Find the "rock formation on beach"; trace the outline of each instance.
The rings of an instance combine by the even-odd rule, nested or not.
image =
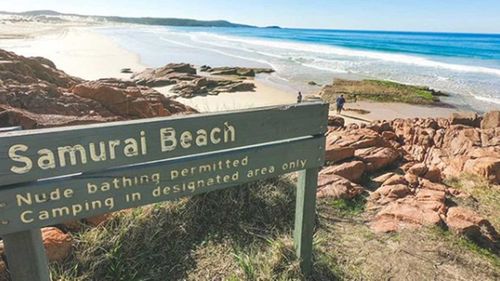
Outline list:
[[[458,113],[448,118],[431,118],[397,119],[390,121],[377,121],[370,124],[350,124],[345,127],[339,117],[330,117],[326,145],[326,155],[327,165],[320,173],[319,179],[318,196],[348,199],[353,198],[363,193],[368,193],[367,209],[372,212],[370,226],[376,232],[389,232],[426,226],[445,226],[453,231],[482,241],[494,248],[499,249],[499,235],[490,222],[486,220],[470,209],[451,205],[449,198],[469,197],[466,193],[450,188],[443,180],[457,177],[463,174],[470,174],[484,179],[494,185],[500,184],[500,111],[488,112],[482,118],[474,113]]]
[[[255,74],[265,73],[269,74],[274,72],[274,70],[270,68],[258,68],[236,67],[215,67],[213,68],[209,66],[205,65],[200,67],[201,72],[202,71],[207,72],[213,75],[230,75],[244,77],[254,77],[257,75]]]
[[[384,80],[355,80],[335,79],[331,84],[323,86],[318,95],[325,101],[331,103],[335,103],[336,98],[342,94],[348,101],[361,100],[365,100],[383,102],[399,102],[413,104],[435,104],[440,102],[439,96],[447,96],[447,94],[439,91],[434,90],[428,87],[408,85]]]
[[[152,87],[158,87],[174,85],[171,90],[179,96],[187,98],[203,95],[217,95],[221,93],[241,92],[254,91],[255,87],[254,83],[245,80],[248,78],[253,77],[258,73],[271,73],[275,71],[271,69],[257,68],[227,67],[220,67],[212,68],[208,66],[201,66],[200,70],[211,75],[198,75],[196,70],[192,65],[183,63],[172,63],[156,69],[147,69],[132,76],[133,81],[137,84]]]
[[[129,82],[113,79],[103,79],[95,81],[87,81],[71,76],[56,68],[50,60],[38,57],[28,58],[0,49],[0,126],[21,126],[25,129],[105,122],[141,118],[153,117],[195,112],[195,110],[171,99],[148,87]]]

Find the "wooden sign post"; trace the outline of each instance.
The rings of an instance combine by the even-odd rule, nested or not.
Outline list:
[[[324,163],[324,150],[328,105],[320,103],[310,103],[290,106],[261,108],[252,110],[213,114],[204,114],[171,118],[159,118],[91,125],[4,133],[0,134],[0,234],[4,241],[10,274],[14,281],[49,280],[48,269],[40,231],[42,227],[145,205],[218,190],[301,170],[298,184],[294,239],[298,257],[304,274],[309,274],[312,266],[312,241],[318,168]]]

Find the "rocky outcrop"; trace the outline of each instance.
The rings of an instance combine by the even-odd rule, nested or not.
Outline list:
[[[500,127],[496,126],[496,113],[488,113],[483,118],[474,114],[455,114],[452,118],[398,119],[391,121],[378,121],[364,125],[350,124],[346,126],[337,126],[338,122],[331,122],[326,138],[326,154],[327,166],[320,171],[317,195],[321,198],[327,197],[348,199],[363,193],[370,193],[366,206],[371,216],[369,224],[374,232],[391,232],[403,229],[415,229],[424,226],[445,226],[456,233],[468,236],[490,245],[498,245],[498,234],[488,221],[480,217],[471,210],[450,204],[454,198],[469,198],[468,194],[449,187],[442,183],[443,179],[465,173],[479,176],[494,184],[500,184]],[[482,129],[479,124],[482,119]]]
[[[196,74],[196,69],[192,65],[183,63],[176,64],[168,64],[162,67],[154,69],[147,69],[139,73],[134,74],[132,78],[136,84],[141,85],[152,87],[157,87],[170,85],[175,84],[181,81],[189,81],[193,80],[198,77]]]
[[[483,118],[481,122],[481,129],[485,130],[488,129],[492,129],[499,128],[500,126],[500,111],[493,111],[486,113],[483,117]]]
[[[2,82],[0,91],[7,90],[12,91],[19,87],[30,84],[38,84],[42,87],[47,87],[52,88],[59,87],[68,88],[82,81],[83,80],[71,76],[55,68],[54,63],[47,59],[38,57],[30,58],[19,56],[12,52],[10,52],[0,49],[0,75]]]
[[[115,79],[102,79],[76,85],[71,90],[72,93],[80,97],[96,101],[115,115],[122,116],[125,118],[144,118],[168,116],[178,113],[177,108],[185,112],[194,112],[194,110],[184,106],[177,102],[169,99],[158,92],[148,87],[137,85],[132,82],[123,81]]]
[[[236,67],[214,67],[214,68],[205,65],[200,68],[201,71],[209,72],[212,75],[230,75],[242,77],[255,77],[256,74],[263,73],[273,73],[274,71],[273,69],[267,68],[258,68]]]
[[[255,87],[254,83],[242,81],[247,77],[253,77],[257,71],[266,72],[262,69],[230,67],[212,68],[204,65],[201,69],[210,73],[212,76],[204,76],[198,75],[196,70],[192,65],[186,64],[169,64],[165,66],[155,69],[147,69],[142,72],[134,74],[132,78],[136,84],[155,87],[170,85],[174,85],[171,90],[179,96],[187,98],[203,95],[217,95],[223,93],[254,91]],[[237,78],[212,77],[213,75],[220,76],[237,76]]]
[[[212,78],[200,77],[190,81],[185,81],[178,84],[173,87],[172,91],[180,96],[185,98],[189,98],[202,95],[217,95],[220,93],[226,93],[239,92],[254,91],[255,87],[253,83],[234,80],[214,79]]]
[[[499,238],[498,234],[489,221],[480,216],[472,210],[466,208],[460,207],[451,207],[448,211],[446,217],[446,222],[450,230],[458,234],[464,235],[474,240],[482,240],[486,239],[490,244],[494,244]]]
[[[453,113],[451,117],[450,118],[450,124],[453,125],[464,125],[468,126],[477,127],[481,124],[481,119],[476,112],[457,112],[457,113]]]
[[[364,192],[364,188],[359,185],[352,182],[340,176],[321,173],[318,180],[318,187],[317,194],[318,198],[324,198],[326,197],[336,199],[351,199],[359,195]]]
[[[180,103],[165,97],[158,92],[146,86],[139,86],[134,83],[111,79],[104,79],[96,81],[85,81],[68,75],[57,69],[51,61],[43,58],[26,58],[0,49],[0,126],[21,126],[26,129],[106,122],[139,118],[144,118],[194,112],[194,110]]]
[[[345,178],[351,181],[356,182],[360,180],[366,169],[366,164],[361,161],[353,161],[338,165],[330,166],[321,171],[321,174],[326,175],[337,175]]]
[[[334,116],[330,115],[329,117],[328,115],[328,126],[335,127],[344,127],[345,123],[344,119],[342,117]]]
[[[498,160],[500,160],[500,127],[480,129],[478,124],[481,118],[473,114],[454,115],[451,119],[440,118],[414,119],[397,119],[391,122],[392,127],[397,136],[406,160],[424,163],[427,167],[432,168],[428,176],[435,178],[458,176],[464,172],[487,178],[491,183],[500,183],[498,175]],[[475,127],[463,125],[463,123],[476,125]],[[495,113],[489,113],[484,116],[495,116]],[[492,120],[491,125],[495,124]]]

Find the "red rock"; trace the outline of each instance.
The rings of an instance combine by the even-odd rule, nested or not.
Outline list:
[[[474,127],[479,127],[481,121],[478,115],[474,112],[456,112],[455,114],[454,112],[450,118],[450,123],[453,125],[464,125]]]
[[[422,226],[440,225],[442,221],[438,212],[434,211],[433,209],[421,204],[413,198],[405,198],[404,200],[392,202],[381,210],[370,223],[370,228],[375,232],[392,232],[404,229],[416,229]]]
[[[367,171],[372,172],[386,167],[392,164],[400,158],[400,154],[395,149],[387,147],[381,147],[379,148],[373,148],[359,149],[355,151],[355,156],[364,162],[367,166]]]
[[[404,179],[405,179],[408,185],[409,186],[413,188],[414,188],[418,187],[420,183],[419,178],[415,175],[408,173],[404,175]]]
[[[500,184],[500,157],[482,157],[484,158],[473,159],[469,160],[464,164],[463,171],[469,173],[481,176],[485,178],[492,183],[496,184]]]
[[[481,129],[492,129],[500,127],[500,111],[492,111],[487,113],[483,116],[483,120],[481,122]]]
[[[426,179],[420,179],[419,182],[420,183],[419,187],[422,189],[426,189],[438,191],[442,192],[446,192],[447,188],[448,187],[444,185],[439,183],[432,182]]]
[[[327,161],[338,162],[347,159],[352,158],[354,155],[355,149],[350,147],[340,147],[335,145],[331,145],[327,144],[326,146],[325,153],[325,160]]]
[[[330,166],[322,170],[320,174],[330,175],[334,174],[345,178],[351,181],[355,182],[359,181],[363,174],[366,168],[366,166],[363,162],[359,161],[353,161],[338,165]]]
[[[440,191],[428,189],[422,189],[417,192],[415,197],[420,206],[425,205],[425,208],[435,211],[441,214],[444,214],[446,209],[445,201],[446,197],[446,191]]]
[[[47,256],[49,261],[54,262],[62,261],[70,255],[72,251],[72,237],[68,234],[63,233],[62,231],[54,227],[48,227],[42,229],[42,235],[44,247],[45,247]]]
[[[342,177],[335,175],[331,175],[319,174],[318,186],[317,197],[320,198],[348,199],[351,199],[364,192],[364,188]]]
[[[408,183],[404,176],[398,175],[399,174],[395,174],[382,183],[383,186],[388,185],[408,185]]]
[[[430,167],[427,172],[423,175],[423,178],[430,180],[430,181],[438,183],[442,181],[441,170],[438,168],[434,166],[432,167]]]
[[[412,162],[414,161],[410,162],[404,164],[399,167],[402,171],[406,173],[411,167],[419,163],[417,162]]]
[[[343,118],[341,117],[329,115],[328,118],[328,126],[339,127],[344,127],[345,122]]]
[[[500,155],[500,127],[496,127],[498,128],[490,129],[485,129],[481,130],[481,139],[482,147],[480,148],[475,148],[475,150],[487,150],[492,151],[496,155]]]
[[[398,199],[403,198],[407,196],[412,194],[412,191],[405,185],[400,184],[396,185],[386,185],[379,188],[369,196],[370,206],[377,205],[384,205],[391,202],[395,201]]]
[[[452,188],[447,188],[446,191],[446,193],[452,196],[462,198],[467,198],[471,196],[462,191]]]
[[[138,86],[131,82],[121,81],[114,79],[102,79],[98,81],[86,83],[82,80],[68,75],[61,71],[56,69],[52,62],[43,58],[26,58],[0,49],[0,126],[21,126],[25,129],[41,128],[115,121],[137,118],[164,116],[180,113],[192,113],[196,111],[170,99],[150,88],[142,86]],[[81,96],[71,93],[70,88],[74,87]]]
[[[397,135],[394,132],[390,131],[385,131],[383,132],[382,133],[382,137],[386,140],[393,140],[397,139]]]
[[[419,163],[414,165],[410,168],[409,168],[407,173],[412,174],[418,177],[422,177],[423,176],[427,173],[428,169],[426,165],[422,163]]]
[[[475,239],[483,237],[492,242],[495,243],[498,241],[498,234],[494,228],[489,221],[483,218],[473,211],[469,209],[461,207],[452,207],[448,210],[446,218],[446,222],[450,230],[458,234],[462,234]]]
[[[377,177],[372,179],[372,181],[378,183],[378,184],[382,184],[387,180],[396,174],[392,172],[390,172],[381,175]]]

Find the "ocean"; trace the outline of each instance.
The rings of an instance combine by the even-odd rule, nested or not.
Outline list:
[[[452,94],[444,101],[458,107],[484,111],[500,108],[500,34],[467,34],[445,33],[324,30],[302,29],[244,28],[216,28],[143,26],[125,27],[99,27],[98,32],[106,35],[123,47],[138,54],[144,64],[155,67],[171,62],[188,62],[198,65],[225,66],[229,65],[271,67],[277,71],[267,79],[293,91],[315,92],[318,88],[308,85],[309,80],[321,84],[330,83],[334,78],[373,79],[385,79],[398,82],[419,85],[423,85]]]

